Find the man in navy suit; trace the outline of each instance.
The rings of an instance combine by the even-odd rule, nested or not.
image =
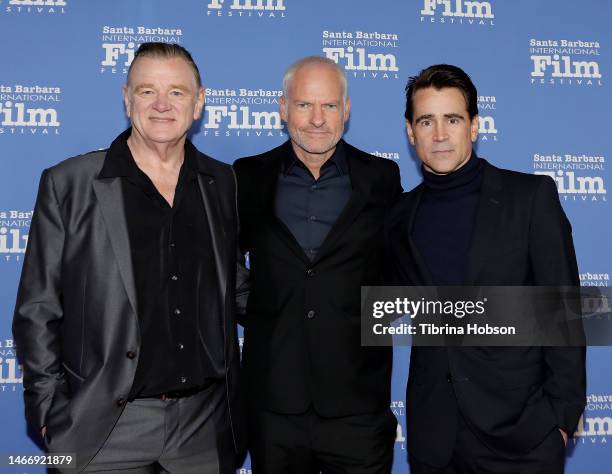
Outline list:
[[[499,169],[476,155],[472,147],[478,135],[477,91],[468,75],[457,66],[435,65],[424,70],[410,81],[406,90],[406,121],[408,137],[422,163],[423,183],[403,195],[387,217],[386,237],[397,284],[449,286],[466,285],[551,286],[579,286],[577,267],[569,223],[560,204],[554,182],[549,178]],[[585,404],[585,349],[581,347],[414,347],[411,354],[410,375],[407,390],[407,433],[411,473],[482,473],[486,472],[563,473],[566,441],[574,431]]]

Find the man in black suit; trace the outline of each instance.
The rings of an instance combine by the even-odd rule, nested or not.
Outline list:
[[[408,137],[422,163],[423,183],[401,197],[390,213],[386,222],[387,245],[395,266],[395,283],[407,285],[575,285],[579,283],[570,225],[560,205],[554,182],[550,178],[502,170],[477,157],[472,148],[478,134],[477,92],[468,75],[456,66],[437,65],[427,68],[409,81],[406,97],[406,120]],[[567,439],[574,431],[585,403],[585,352],[583,347],[413,347],[407,391],[407,433],[411,473],[559,473],[563,471]]]
[[[163,471],[178,474],[208,472],[233,473],[242,447],[240,403],[238,397],[239,358],[235,320],[235,286],[247,278],[244,266],[237,267],[237,233],[234,177],[231,168],[200,153],[186,137],[193,121],[200,116],[205,101],[198,68],[187,50],[177,44],[143,43],[137,51],[124,88],[124,101],[132,126],[115,139],[109,149],[72,158],[43,171],[17,298],[13,329],[24,374],[26,416],[31,428],[41,432],[48,452],[75,453],[78,471],[148,473]]]
[[[390,473],[397,422],[390,410],[391,349],[360,347],[360,286],[380,283],[383,266],[383,214],[402,190],[397,164],[367,154],[342,141],[343,127],[349,116],[350,103],[344,71],[327,58],[307,57],[290,66],[284,77],[280,110],[291,140],[262,155],[241,159],[235,162],[238,185],[241,248],[250,253],[251,287],[247,310],[243,356],[249,406],[249,436],[254,474],[335,472],[358,473]]]

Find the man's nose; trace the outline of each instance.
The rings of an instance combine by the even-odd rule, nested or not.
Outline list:
[[[166,111],[170,109],[170,103],[167,97],[163,94],[158,94],[156,99],[153,105],[154,109],[161,112]]]
[[[435,141],[443,141],[447,139],[448,139],[448,134],[447,127],[443,124],[435,124],[434,127],[434,132],[433,136]]]
[[[323,110],[321,106],[319,106],[315,105],[312,109],[311,123],[315,126],[318,127],[322,126],[325,122],[325,118]]]

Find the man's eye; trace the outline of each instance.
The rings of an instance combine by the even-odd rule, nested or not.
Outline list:
[[[140,91],[141,96],[142,95],[150,95],[154,93],[154,91],[149,89],[144,89]]]
[[[455,124],[459,123],[459,120],[456,118],[452,118],[448,120],[450,124]]]
[[[171,92],[171,95],[175,96],[179,97],[177,96],[182,96],[183,94],[184,93],[180,90],[175,90]]]
[[[298,103],[297,106],[298,108],[305,109],[309,107],[309,104],[307,103]]]
[[[431,122],[428,120],[422,120],[420,123],[421,126],[427,127],[431,125]]]
[[[338,109],[337,108],[337,104],[326,104],[326,108],[332,110]]]

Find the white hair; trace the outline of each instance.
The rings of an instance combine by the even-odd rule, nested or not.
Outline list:
[[[343,103],[345,106],[348,95],[348,82],[344,70],[335,62],[327,57],[317,56],[309,56],[298,60],[291,65],[286,71],[283,77],[282,85],[283,91],[283,95],[287,101],[288,95],[288,91],[295,74],[300,68],[313,65],[324,66],[332,68],[337,74],[340,81],[342,90]]]

